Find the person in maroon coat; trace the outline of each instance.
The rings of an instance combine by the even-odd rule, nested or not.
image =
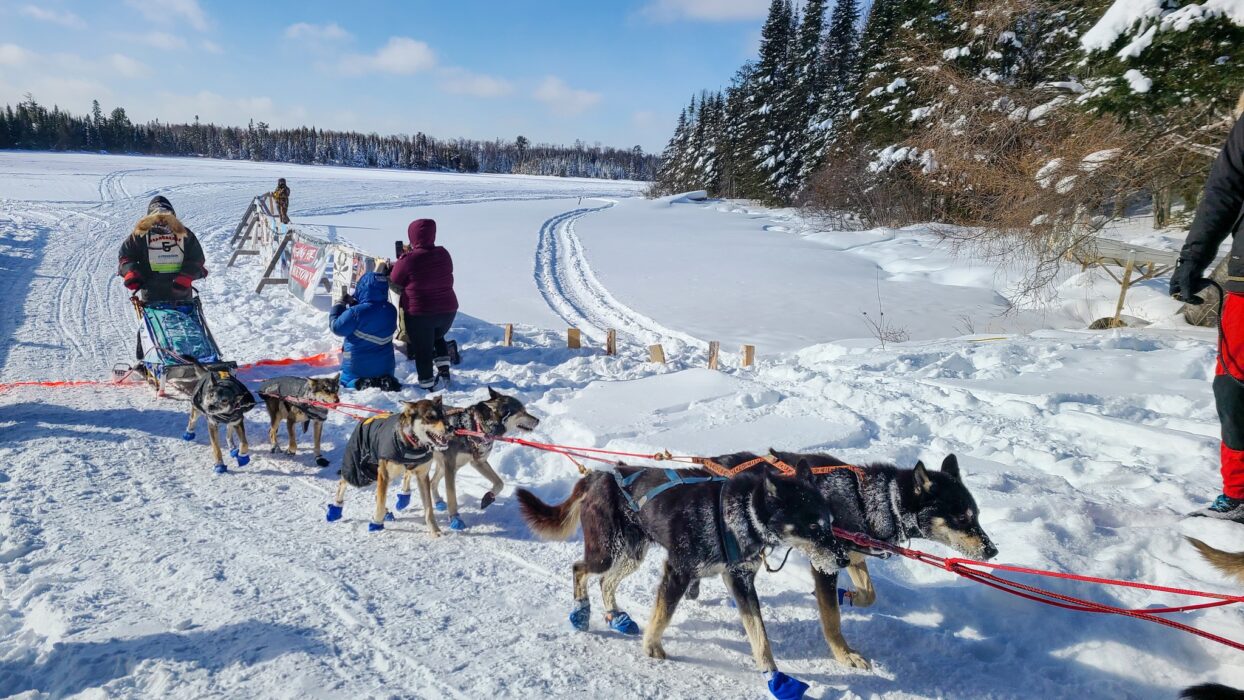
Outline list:
[[[403,314],[407,339],[407,357],[415,361],[420,386],[430,390],[436,387],[438,379],[448,383],[450,371],[449,352],[445,337],[452,325],[458,309],[458,301],[454,291],[453,263],[449,252],[443,247],[436,245],[436,222],[430,219],[420,219],[412,222],[408,228],[409,249],[394,263],[390,277],[393,286],[400,289],[400,307]]]

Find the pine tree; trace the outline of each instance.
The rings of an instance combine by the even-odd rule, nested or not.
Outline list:
[[[745,138],[754,141],[756,146],[752,154],[755,172],[745,185],[751,197],[773,201],[781,199],[782,193],[790,186],[786,179],[786,162],[791,154],[786,151],[788,134],[792,128],[797,128],[792,119],[794,97],[791,91],[791,58],[794,29],[794,14],[790,0],[773,0],[765,23],[762,29],[760,51],[749,92],[751,111],[744,126]]]
[[[837,0],[819,50],[816,88],[814,93],[815,105],[806,127],[806,144],[802,162],[801,177],[805,182],[819,166],[827,150],[835,126],[849,111],[851,102],[858,89],[859,51],[860,36],[858,26],[860,12],[857,0]]]

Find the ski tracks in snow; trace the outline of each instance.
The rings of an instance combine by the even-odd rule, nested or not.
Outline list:
[[[615,329],[619,334],[634,337],[645,344],[662,343],[670,355],[685,349],[706,347],[706,343],[689,335],[668,328],[617,300],[598,279],[591,266],[581,241],[575,232],[575,223],[585,216],[612,208],[616,202],[603,199],[603,206],[578,208],[558,215],[546,221],[540,229],[535,258],[535,282],[548,305],[571,326],[579,328],[588,337],[603,343],[608,329]]]

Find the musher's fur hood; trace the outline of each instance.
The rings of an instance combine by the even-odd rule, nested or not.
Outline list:
[[[158,212],[144,217],[137,222],[131,235],[138,237],[145,237],[155,226],[162,226],[167,228],[180,239],[190,232],[175,215],[165,212]]]

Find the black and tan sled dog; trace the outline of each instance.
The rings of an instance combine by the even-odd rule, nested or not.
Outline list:
[[[1194,546],[1209,563],[1221,572],[1239,582],[1244,583],[1244,552],[1228,552],[1216,549],[1196,539],[1188,537],[1188,541]],[[1209,683],[1184,689],[1180,697],[1190,700],[1244,700],[1244,692],[1224,685]]]
[[[295,433],[295,426],[301,422],[304,436],[309,426],[313,428],[314,454],[316,465],[322,467],[328,466],[328,460],[322,456],[321,442],[324,423],[328,416],[328,410],[325,406],[309,404],[308,400],[323,403],[337,403],[339,399],[339,375],[325,378],[309,378],[290,376],[277,377],[264,381],[260,386],[258,392],[265,402],[270,421],[269,439],[272,453],[282,452],[277,440],[279,426],[283,420],[286,424],[288,443],[286,451],[290,456],[296,454],[297,449]]]
[[[504,487],[504,483],[488,461],[496,438],[520,431],[524,432],[534,430],[539,424],[539,419],[529,413],[521,401],[488,388],[489,398],[465,408],[445,407],[446,420],[451,433],[448,448],[435,453],[436,468],[432,480],[432,493],[436,510],[448,510],[450,530],[464,530],[465,525],[458,513],[456,478],[457,471],[468,463],[490,483],[490,488],[481,499],[480,508],[485,509],[493,503]],[[396,506],[400,511],[410,503],[410,474],[403,479]],[[441,499],[438,485],[443,478],[445,482],[448,503]],[[484,437],[457,435],[456,430],[465,430],[483,433]]]
[[[790,473],[792,464],[806,463],[813,472],[813,481],[821,496],[829,503],[835,526],[896,546],[916,537],[936,541],[974,559],[988,560],[997,555],[997,549],[980,525],[978,506],[965,484],[955,455],[946,456],[939,471],[929,471],[920,461],[911,469],[901,469],[891,464],[850,465],[830,455],[811,453],[792,453],[770,450],[768,454],[738,453],[711,458],[717,469],[735,470],[754,462],[756,469],[777,474]],[[837,572],[811,567],[823,634],[835,659],[846,666],[869,669],[870,663],[847,644],[841,631]],[[866,607],[875,603],[876,593],[866,563],[866,552],[849,542],[851,564],[845,568],[855,587],[849,600],[854,607]],[[699,595],[697,581],[689,596]]]
[[[376,416],[359,423],[352,433],[343,456],[335,499],[327,508],[327,521],[332,522],[341,519],[347,486],[364,487],[376,482],[375,509],[368,528],[372,531],[384,530],[384,521],[392,517],[386,510],[387,491],[391,482],[413,472],[418,481],[428,527],[435,537],[441,534],[435,522],[430,494],[429,475],[434,451],[445,449],[449,443],[441,396],[436,398],[404,403],[402,411],[396,414]]]
[[[639,628],[617,607],[616,592],[621,581],[638,569],[651,542],[668,550],[664,573],[643,639],[644,652],[655,659],[667,658],[660,640],[678,604],[694,579],[719,573],[735,599],[758,667],[764,672],[776,672],[754,583],[764,548],[785,544],[806,553],[815,568],[832,573],[848,563],[846,545],[832,535],[829,504],[815,487],[807,463],[799,463],[795,478],[781,478],[759,469],[727,480],[697,469],[657,469],[620,466],[608,471],[593,471],[578,481],[568,499],[559,505],[548,505],[526,489],[516,491],[524,519],[535,533],[547,539],[566,539],[582,524],[585,557],[572,566],[575,608],[569,619],[576,628],[586,631],[590,614],[587,588],[589,575],[600,575],[606,622],[617,631],[634,634]]]
[[[238,445],[230,449],[230,455],[236,459],[239,467],[247,465],[250,459],[248,442],[245,427],[245,414],[257,404],[248,388],[228,369],[214,370],[187,356],[187,361],[193,365],[196,377],[193,389],[189,390],[191,407],[187,425],[182,437],[187,441],[195,439],[195,429],[199,414],[205,416],[209,431],[209,438],[215,460],[215,473],[222,474],[228,471],[223,459],[219,431],[220,426],[225,426],[225,442],[231,442],[231,437],[237,437]]]

